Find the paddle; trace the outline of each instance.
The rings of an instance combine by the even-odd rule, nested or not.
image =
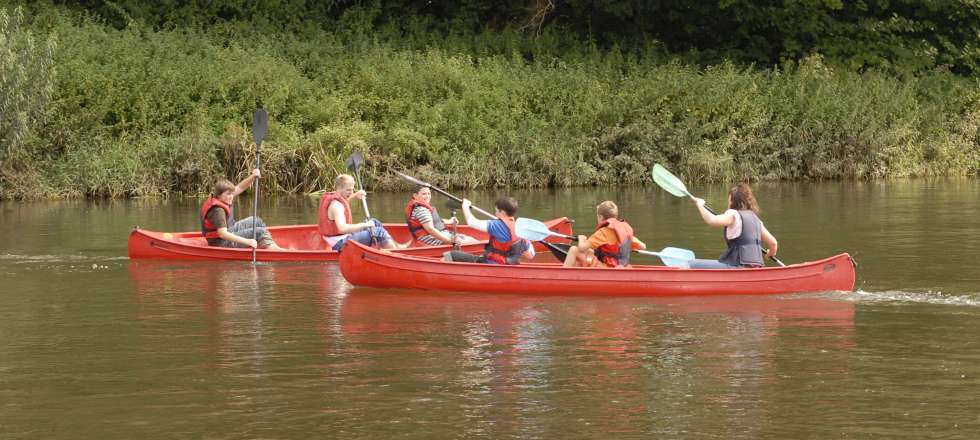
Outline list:
[[[690,261],[696,258],[694,252],[686,249],[667,247],[658,252],[639,250],[635,250],[635,252],[646,255],[650,255],[660,257],[665,266],[683,268],[690,268]],[[571,246],[566,244],[558,244],[543,242],[544,244],[554,246],[557,250],[553,250],[553,254],[560,252],[566,255]],[[562,262],[565,258],[559,258]]]
[[[544,223],[538,220],[523,217],[516,220],[515,229],[518,236],[533,241],[542,241],[551,236],[554,236],[571,240],[577,240],[577,237],[558,233],[549,229]]]
[[[354,172],[360,190],[364,189],[360,179],[359,170],[364,163],[364,159],[360,151],[354,151],[348,158],[346,161],[346,166]],[[371,217],[366,200],[366,198],[362,198],[363,207],[365,211],[365,214],[369,220]]]
[[[256,168],[260,170],[261,143],[267,133],[268,125],[268,114],[265,109],[259,108],[253,113],[252,130],[253,138],[255,142],[256,146],[255,152],[256,156]],[[256,240],[257,232],[255,228],[257,216],[257,211],[260,187],[258,178],[256,178],[255,183],[252,224],[253,236],[253,240]],[[253,265],[256,263],[256,246],[252,250],[252,261]]]
[[[542,235],[542,229],[552,235],[573,240],[577,238],[570,236],[556,233],[550,230],[541,222],[536,220],[524,218],[520,218],[516,221],[518,225],[522,224],[522,220],[525,227],[525,233],[533,234],[537,231],[537,236]],[[427,187],[460,204],[462,203],[462,199],[456,196],[430,184],[400,172],[394,171],[395,174],[412,183],[419,186]],[[560,249],[552,243],[542,241],[542,244],[549,248],[551,251],[563,261],[567,252]],[[496,216],[476,206],[471,206],[471,208],[484,215],[490,218],[496,218]],[[549,235],[543,235],[544,238],[536,239],[522,235],[521,230],[516,231],[519,237],[536,241],[544,240]],[[514,227],[519,228],[520,226]]]
[[[673,195],[679,197],[684,197],[695,198],[687,189],[683,182],[671,173],[665,168],[659,164],[655,164],[651,172],[654,181],[662,188]],[[774,256],[769,257],[780,266],[787,266],[780,260]],[[705,208],[712,214],[717,215],[706,203]],[[768,249],[762,247],[763,253],[768,253]]]
[[[430,188],[430,189],[439,193],[446,197],[459,203],[462,204],[462,199],[441,189],[426,182],[419,180],[414,177],[407,175],[397,171],[394,171],[395,174],[408,181],[416,185]],[[490,218],[496,218],[496,216],[476,206],[471,206],[473,210],[474,210]]]

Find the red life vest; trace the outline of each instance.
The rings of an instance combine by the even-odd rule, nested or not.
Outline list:
[[[413,218],[412,214],[416,206],[422,206],[430,211],[433,221],[433,227],[438,230],[441,231],[445,229],[445,225],[438,212],[430,205],[412,198],[408,203],[405,209],[405,216],[409,230],[414,239],[417,239],[422,236],[428,234],[419,221]]]
[[[491,234],[489,234],[489,240],[485,248],[483,258],[489,262],[500,264],[519,264],[519,259],[521,255],[525,250],[524,241],[517,236],[515,226],[515,221],[513,217],[497,218],[507,226],[510,233],[510,241],[506,242],[499,241]]]
[[[596,257],[604,264],[611,267],[628,266],[630,259],[630,254],[632,250],[633,229],[627,222],[619,219],[607,219],[597,226],[596,231],[606,227],[613,229],[617,237],[617,243],[613,244],[605,244],[594,250]]]
[[[332,201],[336,200],[343,205],[346,222],[348,224],[353,224],[353,219],[350,206],[348,200],[335,192],[328,192],[323,195],[321,199],[318,211],[318,219],[319,233],[323,236],[330,236],[343,235],[337,228],[336,222],[328,218],[328,208]]]
[[[200,211],[201,227],[202,235],[207,239],[215,239],[220,238],[217,232],[217,227],[208,220],[207,216],[209,211],[215,207],[219,207],[226,212],[226,227],[230,227],[233,222],[232,207],[218,199],[210,196],[204,203]]]

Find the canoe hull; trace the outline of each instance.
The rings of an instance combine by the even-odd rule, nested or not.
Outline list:
[[[176,233],[149,231],[136,227],[130,234],[128,241],[128,256],[132,259],[222,260],[252,260],[252,249],[225,248],[208,246],[200,232],[180,232]],[[290,225],[288,226],[274,226],[267,228],[279,245],[288,249],[280,251],[260,249],[256,252],[257,261],[338,261],[339,253],[328,248],[320,236],[317,225]],[[440,256],[452,247],[448,245],[412,247],[394,252],[420,256]],[[408,240],[410,236],[406,224],[384,224],[396,241],[403,242]],[[572,234],[571,221],[566,218],[557,218],[545,223],[557,233]],[[459,226],[459,232],[484,241],[488,235],[484,232],[478,231],[466,226]],[[485,242],[462,246],[463,251],[474,253],[482,252]],[[546,250],[538,244],[537,249],[541,251]]]
[[[725,270],[683,269],[660,266],[635,266],[629,269],[601,268],[563,268],[557,264],[530,263],[517,266],[506,266],[466,263],[448,263],[436,259],[380,252],[363,246],[346,246],[339,259],[342,275],[353,285],[383,288],[406,288],[453,291],[528,294],[635,296],[780,294],[800,292],[833,291],[852,291],[855,283],[855,270],[850,256],[846,253],[820,260],[783,267]]]

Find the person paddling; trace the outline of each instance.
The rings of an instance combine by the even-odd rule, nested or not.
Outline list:
[[[778,248],[777,240],[765,227],[758,215],[759,207],[748,183],[741,183],[731,188],[728,197],[728,209],[724,213],[716,215],[709,212],[702,198],[692,198],[704,221],[711,226],[725,228],[725,238],[728,248],[717,260],[697,259],[691,261],[691,268],[710,269],[725,269],[747,267],[764,267],[764,257],[761,245],[765,243],[768,248],[767,256],[775,256]]]
[[[210,196],[204,203],[200,211],[200,217],[202,234],[206,239],[209,246],[214,246],[234,248],[263,248],[277,250],[282,250],[273,240],[262,219],[250,217],[236,221],[233,214],[233,202],[235,197],[249,188],[255,179],[260,177],[260,169],[254,169],[251,174],[236,185],[225,179],[220,180],[216,183]],[[253,239],[253,224],[256,239]]]
[[[456,242],[460,244],[474,243],[479,241],[463,234],[453,234],[446,230],[446,223],[441,217],[435,207],[431,205],[432,194],[428,186],[418,185],[415,190],[405,209],[406,221],[410,232],[416,241],[428,245],[452,244],[455,237]],[[459,221],[453,216],[447,223],[455,224]]]
[[[633,250],[645,250],[647,245],[633,235],[633,230],[629,223],[619,218],[618,207],[613,201],[605,201],[596,206],[597,227],[595,231],[588,239],[583,235],[579,235],[577,245],[570,247],[564,263],[564,267],[624,267],[629,265],[630,255]]]
[[[444,261],[469,262],[518,265],[522,258],[530,260],[534,258],[535,254],[534,248],[530,242],[517,236],[515,228],[515,217],[518,207],[517,201],[510,197],[503,197],[496,201],[495,219],[489,220],[482,220],[475,217],[471,210],[472,203],[467,199],[462,200],[462,209],[467,225],[477,230],[487,232],[489,236],[489,240],[482,255],[473,255],[457,250],[446,252],[444,256]]]
[[[351,175],[341,174],[334,180],[334,191],[326,193],[322,196],[318,211],[318,220],[319,232],[330,248],[339,251],[350,238],[367,246],[375,246],[385,249],[398,249],[408,247],[411,242],[403,244],[397,243],[383,227],[380,221],[373,218],[361,223],[353,223],[350,201],[365,198],[366,194],[364,190],[354,191],[355,180]]]

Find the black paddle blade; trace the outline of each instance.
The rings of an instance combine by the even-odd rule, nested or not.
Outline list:
[[[553,256],[561,262],[564,262],[569,250],[571,246],[566,244],[552,243],[544,241],[541,241],[541,243],[547,247],[551,252]]]
[[[254,139],[257,147],[260,146],[268,130],[268,114],[266,110],[262,108],[258,108],[253,115],[252,128],[253,139]]]
[[[363,165],[364,159],[360,151],[354,151],[348,158],[346,161],[346,166],[351,170],[355,172]]]
[[[445,205],[448,209],[453,210],[457,210],[462,208],[462,203],[458,201],[451,199],[447,199],[445,203]]]

